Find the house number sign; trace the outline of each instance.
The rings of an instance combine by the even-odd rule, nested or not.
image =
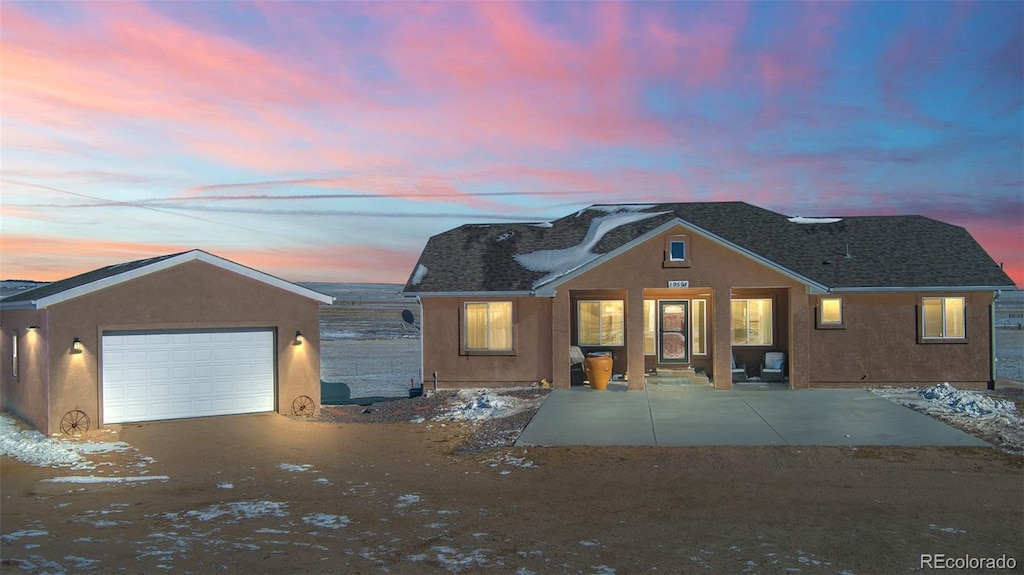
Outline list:
[[[668,288],[689,288],[689,280],[679,280],[677,281],[668,281]]]

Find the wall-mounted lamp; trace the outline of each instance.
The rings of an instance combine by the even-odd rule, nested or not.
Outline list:
[[[293,345],[302,345],[303,341],[303,336],[301,332],[302,331],[296,331],[295,336],[293,343]]]
[[[80,353],[83,351],[84,347],[82,343],[79,338],[75,337],[73,341],[73,353]]]
[[[26,329],[31,330],[38,330],[40,326],[38,325],[31,325]]]

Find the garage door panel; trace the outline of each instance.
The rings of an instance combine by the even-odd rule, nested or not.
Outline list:
[[[103,334],[103,388],[104,422],[114,423],[188,417],[273,411],[275,398],[274,339],[272,330],[151,333]]]

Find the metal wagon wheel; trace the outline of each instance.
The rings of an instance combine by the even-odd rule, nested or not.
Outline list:
[[[303,417],[309,417],[314,414],[315,406],[313,400],[309,396],[301,395],[294,400],[292,406],[293,415]]]
[[[79,410],[71,410],[64,414],[60,423],[60,429],[65,434],[84,433],[90,429],[90,419],[87,414]]]

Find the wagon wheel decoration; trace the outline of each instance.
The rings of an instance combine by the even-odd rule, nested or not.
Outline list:
[[[294,400],[292,404],[292,410],[294,416],[307,417],[313,416],[315,405],[313,400],[309,396],[301,395]]]
[[[78,433],[84,433],[88,431],[90,427],[90,419],[87,414],[79,410],[71,410],[64,414],[60,423],[60,428],[63,433],[68,435]]]

